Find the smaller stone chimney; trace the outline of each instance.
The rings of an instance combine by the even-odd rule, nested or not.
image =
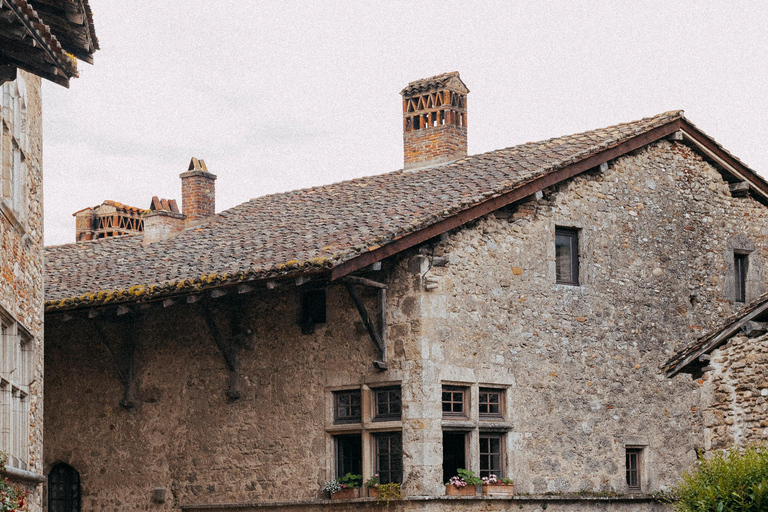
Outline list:
[[[148,212],[144,214],[144,233],[143,243],[147,244],[176,236],[184,230],[185,216],[179,212],[177,204],[175,200],[160,199],[156,196],[154,196]]]
[[[208,171],[204,161],[193,157],[190,162],[188,171],[180,174],[182,181],[182,212],[186,217],[187,221],[195,221],[200,220],[215,214],[215,181],[217,177]]]
[[[461,79],[458,72],[451,72],[412,82],[399,93],[403,96],[404,150],[404,170],[430,166],[455,160],[467,156],[467,114],[466,105],[468,89]]]

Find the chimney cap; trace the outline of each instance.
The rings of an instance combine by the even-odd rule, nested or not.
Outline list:
[[[454,71],[437,75],[430,77],[417,80],[410,83],[399,93],[404,96],[408,96],[421,93],[427,91],[437,89],[448,89],[467,95],[470,91],[461,79],[458,71]]]

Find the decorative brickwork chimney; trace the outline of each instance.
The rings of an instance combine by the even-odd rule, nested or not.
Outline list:
[[[182,181],[182,212],[186,217],[187,221],[195,221],[200,220],[215,214],[215,181],[217,177],[208,171],[204,161],[193,157],[190,162],[188,171],[180,174]]]
[[[469,90],[460,78],[458,72],[451,72],[412,82],[400,92],[403,97],[404,147],[404,170],[434,165],[458,159],[467,156],[467,118],[466,103]]]

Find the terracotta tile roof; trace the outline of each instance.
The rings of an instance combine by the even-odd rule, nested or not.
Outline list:
[[[685,367],[702,354],[708,354],[726,343],[734,333],[727,333],[730,328],[745,317],[756,311],[768,302],[768,292],[752,301],[733,315],[724,319],[714,328],[687,346],[678,351],[660,368],[671,377],[685,369]],[[682,365],[688,358],[693,359],[688,363]],[[720,340],[715,339],[726,333]]]
[[[454,71],[410,82],[399,94],[409,96],[423,91],[432,90],[443,86],[454,77],[459,78],[459,72]]]
[[[444,165],[413,172],[399,171],[257,198],[220,213],[175,237],[143,246],[141,234],[48,247],[46,251],[46,308],[51,311],[104,303],[147,299],[245,280],[263,279],[324,272],[486,201],[522,187],[530,182],[664,125],[683,119],[683,111],[672,111],[641,120],[577,134],[524,144],[469,157]]]

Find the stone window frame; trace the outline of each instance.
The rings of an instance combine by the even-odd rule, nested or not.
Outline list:
[[[765,293],[767,289],[763,282],[762,260],[755,245],[746,234],[740,233],[727,240],[725,250],[722,256],[725,264],[724,276],[722,288],[723,297],[731,302],[739,304],[748,302]],[[740,301],[737,265],[737,256],[746,256],[746,264],[743,274],[743,301]]]
[[[375,434],[394,432],[400,433],[402,441],[403,423],[401,406],[401,417],[397,419],[384,419],[374,420],[374,394],[377,389],[400,387],[402,396],[402,381],[383,381],[369,384],[349,386],[335,386],[326,388],[326,449],[329,456],[325,459],[329,462],[326,467],[327,480],[338,478],[337,470],[338,450],[336,441],[337,436],[351,434],[360,434],[362,445],[362,469],[363,481],[369,479],[376,471],[376,449]],[[361,420],[354,423],[340,423],[335,421],[335,397],[338,392],[347,392],[360,390],[361,398]]]
[[[443,381],[441,386],[463,387],[468,390],[466,406],[467,416],[463,418],[442,416],[442,431],[462,432],[466,434],[465,458],[468,468],[476,474],[480,474],[480,437],[487,435],[498,435],[501,440],[501,459],[502,471],[506,472],[509,467],[509,445],[507,433],[513,430],[510,407],[503,407],[501,417],[495,418],[481,418],[479,411],[479,397],[480,389],[492,389],[502,391],[502,399],[505,405],[511,403],[511,385],[507,384],[480,382],[471,383],[454,381]],[[500,479],[509,475],[499,474]]]
[[[9,454],[8,465],[23,470],[29,470],[30,450],[29,434],[30,430],[30,388],[35,381],[34,362],[34,338],[29,331],[4,310],[0,307],[0,450]]]
[[[16,80],[3,84],[0,88],[2,99],[0,106],[0,210],[10,223],[22,232],[27,232],[28,200],[27,184],[28,178],[29,146],[29,122],[27,110],[26,82],[20,75]]]

